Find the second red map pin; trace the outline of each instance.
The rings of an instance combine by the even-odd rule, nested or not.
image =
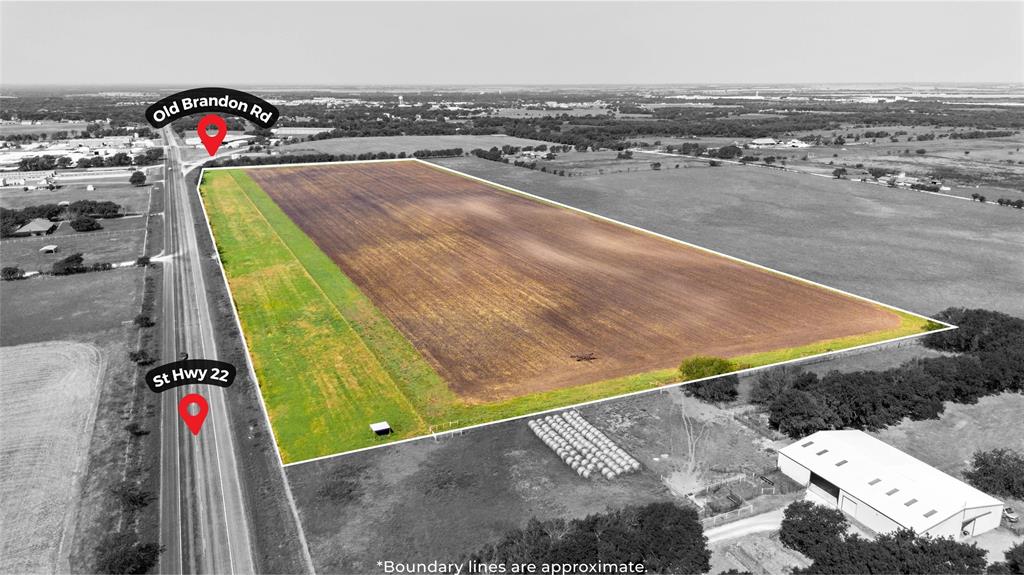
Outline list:
[[[198,121],[197,131],[199,137],[210,156],[214,156],[227,134],[227,126],[225,120],[219,116],[214,114],[208,114]],[[217,133],[211,136],[208,130],[211,125],[217,128]]]
[[[191,393],[183,397],[179,402],[179,414],[193,435],[198,435],[208,414],[209,408],[207,402],[203,396],[195,393]],[[194,415],[190,409],[192,405],[196,405],[198,409]]]

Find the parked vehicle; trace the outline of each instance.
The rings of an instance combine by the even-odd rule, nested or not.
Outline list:
[[[1010,523],[1015,523],[1019,522],[1020,518],[1019,514],[1011,507],[1005,507],[1002,514],[1004,519],[1005,519]]]

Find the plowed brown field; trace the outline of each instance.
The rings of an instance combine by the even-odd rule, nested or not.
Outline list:
[[[733,357],[899,327],[900,316],[879,306],[619,225],[501,190],[416,161],[247,169],[247,173],[366,294],[429,361],[455,392],[467,400],[489,401],[671,367],[693,354]],[[595,361],[576,361],[571,355],[593,353]]]

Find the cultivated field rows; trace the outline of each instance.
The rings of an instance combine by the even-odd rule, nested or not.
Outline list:
[[[0,395],[0,456],[5,470],[0,475],[0,498],[3,502],[0,535],[0,571],[7,573],[62,572],[67,570],[66,560],[68,537],[67,527],[76,508],[79,479],[84,468],[105,360],[94,346],[69,342],[50,342],[0,348]]]

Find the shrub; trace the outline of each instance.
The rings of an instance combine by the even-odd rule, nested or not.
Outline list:
[[[85,232],[103,229],[97,220],[87,216],[79,216],[71,220],[70,225],[76,232]]]
[[[154,363],[155,359],[151,357],[147,351],[143,350],[137,350],[129,353],[129,359],[133,362],[139,365],[146,365]]]
[[[94,568],[97,573],[124,574],[140,574],[148,572],[156,565],[163,548],[156,543],[143,543],[139,540],[138,535],[132,532],[108,533],[101,540],[97,546],[97,556]]]
[[[142,256],[136,259],[135,265],[138,267],[145,267],[149,265],[151,260],[149,256]]]
[[[87,272],[87,267],[83,264],[84,259],[82,253],[75,253],[64,258],[53,264],[51,272],[55,275],[68,275]]]
[[[147,435],[151,432],[142,428],[138,422],[131,422],[124,427],[125,431],[126,431],[133,436],[137,437]]]
[[[729,361],[723,358],[712,357],[708,356],[696,356],[686,359],[682,362],[679,369],[680,375],[684,380],[691,380],[704,378],[727,373],[734,370],[734,365]]]
[[[112,263],[106,262],[98,262],[91,265],[88,271],[106,271],[114,268]]]
[[[0,271],[0,278],[4,281],[10,281],[24,278],[24,271],[20,268],[12,266],[8,267],[3,267]]]
[[[152,320],[149,315],[144,314],[140,313],[134,318],[133,323],[138,327],[142,328],[146,328],[154,326],[155,324]]]
[[[123,482],[110,488],[110,491],[125,509],[132,510],[140,509],[146,506],[155,498],[153,494],[147,491],[143,491],[140,487],[129,481],[123,481]]]
[[[738,395],[738,389],[739,379],[734,374],[709,380],[700,382],[689,385],[684,388],[688,393],[698,398],[707,402],[711,402],[720,403],[734,400]]]
[[[1005,552],[1006,560],[1006,564],[1009,568],[1011,573],[1024,575],[1024,542],[1018,542]]]

